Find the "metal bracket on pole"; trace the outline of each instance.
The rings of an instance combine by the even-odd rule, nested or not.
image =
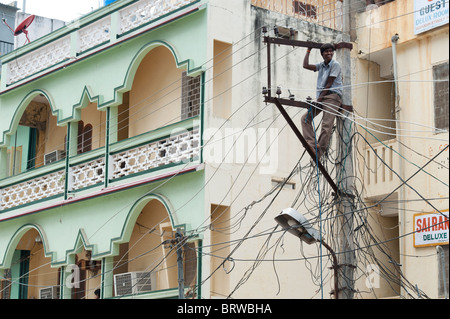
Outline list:
[[[302,41],[282,38],[272,37],[265,36],[263,39],[265,43],[269,43],[282,45],[286,45],[296,47],[300,47],[311,48],[320,49],[320,47],[324,44],[322,43],[315,42],[309,41]],[[353,47],[352,43],[346,42],[341,42],[339,43],[334,43],[335,49],[341,49],[343,48],[352,49]]]
[[[277,98],[273,98],[272,101],[276,105],[280,112],[288,123],[306,150],[313,159],[317,156],[315,153],[309,146],[297,127],[281,104]],[[340,190],[337,187],[333,180],[319,160],[318,162],[318,167],[330,185],[337,194],[341,194]]]
[[[284,105],[303,108],[309,108],[311,105],[315,105],[316,102],[309,102],[299,101],[291,99],[277,98],[279,102],[283,105]],[[353,107],[350,105],[342,105],[338,111],[344,111],[353,112]],[[275,103],[274,99],[276,98],[266,96],[264,102],[269,103]]]

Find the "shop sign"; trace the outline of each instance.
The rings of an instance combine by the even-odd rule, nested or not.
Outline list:
[[[449,9],[450,5],[448,0],[414,0],[414,34],[418,34],[449,23]]]
[[[414,247],[424,247],[429,246],[444,245],[449,244],[449,213],[447,209],[446,211],[440,212],[427,213],[417,214],[414,215]]]

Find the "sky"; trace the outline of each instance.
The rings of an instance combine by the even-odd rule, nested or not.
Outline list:
[[[17,0],[17,6],[22,11],[25,2],[25,12],[48,18],[58,19],[67,22],[77,19],[86,14],[94,10],[98,9],[103,2],[102,0]],[[5,4],[11,4],[14,0],[0,0],[0,3]]]

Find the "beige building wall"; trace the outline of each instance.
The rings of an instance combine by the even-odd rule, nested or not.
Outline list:
[[[177,259],[176,250],[170,247],[174,246],[168,243],[162,244],[166,240],[175,239],[175,231],[172,229],[167,211],[162,203],[156,200],[151,200],[143,209],[137,220],[128,245],[129,248],[128,253],[128,271],[153,271],[156,275],[156,289],[160,290],[177,287]],[[154,247],[156,248],[148,253],[148,247]],[[150,225],[158,225],[156,229]]]
[[[233,52],[231,44],[214,40],[214,44],[213,87],[213,101],[214,115],[221,118],[226,119],[230,117],[232,104],[231,105],[232,91],[231,87],[232,81],[232,60]]]
[[[176,62],[172,53],[166,48],[161,46],[154,49],[147,54],[140,64],[135,76],[132,88],[130,92],[129,111],[129,137],[135,136],[169,124],[177,122],[181,119],[181,75],[183,70],[177,68]]]
[[[227,262],[225,269],[217,270],[235,298],[320,298],[332,298],[329,293],[334,287],[330,258],[320,245],[306,245],[291,235],[274,232],[270,239],[251,235],[271,231],[276,225],[274,217],[294,202],[310,171],[297,175],[292,180],[293,186],[286,187],[272,203],[268,195],[269,186],[287,176],[300,157],[304,149],[273,105],[263,103],[262,94],[252,99],[267,82],[266,63],[266,50],[258,29],[261,25],[292,27],[298,31],[297,38],[323,42],[334,42],[338,37],[317,26],[305,28],[277,13],[264,13],[231,0],[229,7],[211,10],[210,43],[233,43],[233,60],[232,79],[231,117],[223,119],[219,116],[212,101],[216,93],[214,88],[206,87],[205,106],[205,126],[220,145],[211,150],[205,147],[206,179],[220,180],[205,190],[205,210],[211,212],[219,205],[230,207],[231,224],[229,229],[233,262]],[[409,177],[428,161],[448,140],[448,133],[437,134],[430,128],[434,126],[432,66],[448,60],[448,25],[419,36],[414,36],[411,13],[414,9],[411,1],[393,1],[375,10],[361,13],[357,16],[357,36],[352,53],[352,98],[358,130],[374,149],[370,148],[361,138],[357,139],[355,169],[366,205],[372,205],[387,195],[402,183],[395,172],[405,179]],[[434,164],[426,167],[429,174],[419,174],[407,183],[412,187],[405,187],[392,193],[385,202],[369,210],[370,231],[381,241],[386,241],[385,248],[392,260],[374,247],[371,251],[390,273],[391,280],[380,279],[380,287],[370,291],[365,283],[369,262],[358,264],[356,288],[360,291],[355,298],[394,298],[404,292],[398,283],[400,268],[406,278],[433,298],[437,297],[437,260],[434,247],[420,249],[412,247],[413,217],[415,212],[429,212],[434,210],[416,194],[415,190],[425,198],[442,198],[432,202],[439,209],[448,209],[448,176],[439,176],[444,184],[434,178],[440,174],[439,165]],[[261,163],[236,161],[236,155],[227,153],[227,138],[236,128],[242,128],[245,134],[249,126],[253,129],[272,127],[277,129],[277,163],[272,170],[261,171]],[[281,87],[283,97],[288,96],[288,87],[298,100],[314,95],[316,75],[300,69],[305,50],[274,46],[272,58],[272,85]],[[391,37],[397,33],[400,39],[397,46],[397,66],[400,102],[396,106]],[[376,149],[393,171],[379,162],[371,161],[371,176],[367,171],[368,157],[373,158]],[[317,206],[300,205],[299,209],[308,219],[318,215]],[[214,296],[215,282],[211,278],[203,284],[203,297]],[[288,111],[298,125],[304,111],[289,107]],[[217,240],[211,233],[204,236],[205,253],[214,253],[206,248]],[[212,258],[203,262],[204,269],[215,269],[219,261]],[[246,23],[241,23],[232,15],[237,13],[250,15]],[[257,150],[259,143],[248,143],[242,152],[248,152],[248,148]],[[320,55],[313,51],[310,60],[320,63]],[[448,167],[448,152],[438,160]],[[320,289],[320,263],[323,267],[323,289]],[[206,81],[211,80],[215,74],[207,68]],[[305,167],[310,159],[304,156],[299,166]],[[210,49],[208,62],[213,60],[215,50]],[[217,161],[217,151],[222,155],[222,161]],[[240,131],[235,130],[233,135],[237,140]],[[411,256],[419,256],[420,263]],[[239,152],[238,146],[232,152]]]
[[[83,121],[84,126],[88,125],[88,124],[92,125],[92,150],[103,147],[105,145],[106,125],[106,112],[97,110],[97,103],[89,102],[87,106],[81,110],[81,121]],[[77,133],[80,134],[80,132]]]
[[[67,134],[67,126],[57,126],[57,117],[52,115],[51,111],[49,106],[48,109],[48,124],[46,128],[45,141],[44,145],[45,149],[45,154],[57,150],[64,150],[65,144],[65,137]]]
[[[448,145],[448,132],[436,133],[434,114],[434,91],[433,66],[449,61],[448,36],[448,24],[414,36],[414,20],[412,16],[414,9],[414,1],[394,1],[379,8],[362,13],[358,17],[357,51],[359,56],[353,60],[358,67],[355,75],[354,102],[358,113],[370,117],[390,118],[395,121],[398,135],[393,138],[373,131],[374,127],[361,120],[359,132],[366,136],[369,130],[388,146],[394,149],[393,168],[405,180],[414,174],[433,157]],[[376,216],[387,215],[398,219],[398,261],[406,278],[432,298],[438,298],[438,260],[435,247],[414,247],[413,240],[414,226],[413,219],[415,214],[432,212],[436,209],[442,211],[448,210],[448,157],[448,148],[444,152],[400,189],[391,196],[394,202],[381,204],[378,212],[372,212]],[[365,173],[366,200],[372,203],[382,198],[395,184],[400,185],[401,181],[394,175],[393,179],[383,183],[380,177],[378,185],[374,185],[374,173],[370,184]],[[389,117],[386,109],[381,112],[379,106],[388,101],[394,104],[389,110],[395,110],[394,59],[397,61],[398,109]],[[375,150],[371,150],[361,141],[358,148],[366,150],[359,160],[367,164]],[[399,38],[396,44],[397,56],[392,57],[392,37],[397,34]],[[370,83],[384,80],[393,81],[379,84]],[[374,143],[376,149],[380,151],[380,143]],[[360,166],[360,172],[366,169]],[[406,293],[401,289],[400,294]],[[361,85],[367,81],[368,85]]]
[[[282,210],[294,204],[307,218],[314,218],[318,215],[317,206],[309,210],[295,200],[312,172],[305,172],[310,163],[310,156],[302,156],[304,149],[274,104],[265,104],[261,88],[267,85],[267,50],[263,40],[262,26],[267,24],[269,32],[273,36],[273,26],[297,29],[296,39],[326,42],[336,41],[338,33],[318,25],[305,25],[305,21],[292,19],[281,13],[267,11],[251,6],[255,1],[232,0],[225,2],[212,0],[209,18],[210,31],[208,37],[209,48],[205,76],[204,142],[205,178],[205,225],[212,223],[214,228],[204,234],[203,251],[208,258],[202,259],[203,271],[202,298],[226,298],[230,293],[232,298],[277,298],[322,299],[319,265],[323,265],[323,298],[331,299],[330,292],[333,288],[333,279],[328,252],[316,244],[310,245],[303,243],[296,237],[281,231],[274,219]],[[280,85],[283,97],[288,97],[291,90],[297,100],[303,100],[308,96],[315,96],[316,74],[302,69],[300,64],[307,49],[273,45],[272,50],[272,92]],[[218,65],[221,48],[228,49],[226,44],[231,44],[229,62],[229,78]],[[215,232],[215,215],[229,206],[229,224]],[[290,183],[280,192],[272,190],[298,165],[306,170],[294,175]],[[228,105],[216,107],[223,87],[232,87]],[[308,110],[299,108],[287,107],[288,112],[299,128],[301,116]],[[320,54],[317,49],[311,55],[311,62],[321,62]]]
[[[401,118],[405,121],[422,124],[428,127],[434,127],[434,98],[432,67],[444,62],[448,62],[449,53],[448,48],[448,26],[425,34],[412,43],[400,44],[398,61],[405,61],[399,64],[399,76],[408,81],[412,82],[408,85],[403,84],[399,85],[399,95],[402,100],[401,104],[402,110]],[[432,202],[432,206],[421,200],[420,204],[409,202],[405,205],[403,232],[407,233],[414,230],[413,221],[413,214],[405,212],[410,209],[420,212],[433,212],[435,208],[442,211],[449,208],[448,195],[448,174],[443,173],[440,164],[448,166],[448,149],[436,159],[437,163],[427,166],[426,171],[430,174],[421,174],[409,183],[412,188],[407,189],[405,193],[406,199],[418,199],[418,195],[412,189],[416,189],[424,198],[442,198]],[[412,133],[416,136],[424,136],[423,140],[419,139],[415,141],[402,137],[401,140],[420,154],[415,153],[405,149],[404,155],[412,162],[420,166],[425,164],[426,160],[419,155],[423,154],[430,158],[434,157],[448,143],[449,137],[448,133],[433,134],[429,128],[428,132]],[[425,261],[418,266],[413,259],[404,257],[406,275],[416,279],[418,285],[432,297],[437,298],[438,273],[437,258],[424,257],[420,259]],[[419,248],[414,248],[412,239],[408,236],[404,240],[404,255],[429,256],[436,252],[435,247]],[[405,164],[404,177],[410,176],[419,169],[411,165]],[[407,130],[418,129],[407,124],[401,126]]]
[[[29,264],[29,269],[33,271],[28,272],[28,299],[39,299],[39,292],[41,288],[58,285],[59,277],[58,278],[59,273],[57,268],[52,268],[50,264],[50,258],[46,258],[44,254],[44,248],[38,232],[34,229],[27,232],[22,238],[16,248],[16,250],[26,250],[30,251]]]

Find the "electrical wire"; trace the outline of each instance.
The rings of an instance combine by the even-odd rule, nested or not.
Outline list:
[[[267,248],[267,241],[265,245]],[[434,158],[435,158],[435,157],[434,156]],[[282,188],[281,187],[281,189],[282,189]]]
[[[238,42],[238,43],[244,39],[247,37],[245,37],[239,41]],[[212,60],[208,61],[207,63],[211,61]],[[255,32],[257,32],[256,29]],[[231,53],[234,54],[234,53],[235,52]],[[252,34],[253,34],[253,33],[252,32]],[[250,42],[249,41],[249,43],[250,43]],[[206,64],[206,63],[205,62],[205,64]]]
[[[94,234],[95,234],[95,233],[94,232]]]

